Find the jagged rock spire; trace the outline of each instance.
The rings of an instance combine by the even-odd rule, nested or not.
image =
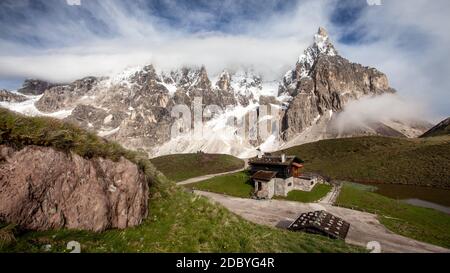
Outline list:
[[[338,53],[334,46],[330,41],[327,30],[323,27],[319,27],[318,31],[314,36],[313,42],[304,52],[299,58],[295,69],[291,70],[287,72],[280,87],[280,93],[288,92],[296,88],[299,80],[303,78],[310,77],[311,70],[314,66],[318,60],[320,56],[334,56],[338,55]]]
[[[229,90],[231,86],[231,78],[230,74],[227,70],[223,70],[223,71],[220,75],[217,83],[216,84],[219,89],[224,90]]]
[[[317,33],[318,35],[323,36],[327,36],[328,38],[328,33],[326,29],[322,27],[319,27],[319,29]]]
[[[317,55],[324,54],[332,56],[337,55],[338,55],[338,53],[335,48],[333,44],[331,42],[329,38],[328,33],[326,29],[322,27],[319,27],[319,29],[317,33],[314,37],[314,42],[312,46],[311,47],[315,50]]]

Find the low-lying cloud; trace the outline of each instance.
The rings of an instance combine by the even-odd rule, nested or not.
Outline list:
[[[360,128],[375,122],[381,122],[400,121],[404,123],[421,121],[430,116],[429,111],[419,102],[413,100],[409,100],[395,94],[384,94],[386,95],[371,97],[365,97],[357,101],[354,101],[347,104],[343,112],[339,113],[339,114],[334,122],[334,124],[339,131],[351,130],[353,128]]]

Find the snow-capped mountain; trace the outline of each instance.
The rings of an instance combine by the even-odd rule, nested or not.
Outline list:
[[[311,74],[314,67],[320,56],[334,56],[338,55],[338,53],[330,41],[327,31],[324,28],[320,27],[318,33],[314,35],[314,41],[312,45],[306,49],[302,55],[300,56],[295,69],[288,71],[285,75],[281,84],[280,88],[281,92],[288,92],[292,90],[295,90],[299,81],[304,78],[311,78]]]
[[[114,76],[101,78],[89,77],[67,84],[52,84],[36,80],[27,80],[22,88],[16,92],[0,91],[0,105],[26,114],[54,116],[77,124],[106,138],[117,141],[129,148],[146,150],[151,156],[202,151],[212,153],[225,153],[245,157],[255,156],[257,150],[272,151],[287,146],[327,138],[374,134],[414,137],[429,128],[414,127],[401,121],[373,121],[365,126],[342,131],[335,128],[334,122],[347,103],[364,97],[395,93],[388,83],[387,77],[377,70],[352,63],[340,56],[331,42],[325,29],[320,28],[312,43],[299,58],[293,69],[287,72],[285,77],[279,81],[267,81],[252,68],[243,68],[236,70],[225,69],[218,75],[209,75],[205,67],[185,67],[172,71],[160,71],[151,65],[130,68]],[[195,98],[200,98],[203,105],[217,105],[219,110],[207,118],[203,118],[202,132],[201,136],[187,132],[171,138],[172,126],[179,119],[172,115],[172,111],[176,105],[186,105],[193,112]],[[252,125],[252,120],[260,120],[258,125],[282,128],[280,135],[262,135],[261,130]],[[242,133],[233,125],[241,121],[248,132]],[[261,105],[268,105],[269,112],[263,113]]]

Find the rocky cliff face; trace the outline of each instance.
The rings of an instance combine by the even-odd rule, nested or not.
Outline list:
[[[6,90],[0,89],[0,102],[18,103],[26,101],[27,99],[26,97],[21,95],[10,92]]]
[[[18,90],[18,92],[27,95],[39,95],[43,94],[46,90],[56,85],[45,81],[34,79],[28,79],[24,81],[22,88]]]
[[[325,29],[320,28],[312,43],[299,58],[294,68],[286,73],[282,81],[266,81],[251,68],[232,70],[225,69],[221,74],[210,77],[205,67],[185,67],[172,71],[158,71],[151,65],[127,70],[110,78],[100,78],[88,77],[66,85],[53,85],[43,82],[29,81],[24,84],[28,89],[28,93],[39,94],[46,90],[35,104],[36,109],[30,112],[40,112],[46,115],[62,116],[68,120],[109,139],[114,140],[131,149],[143,149],[153,156],[172,153],[196,152],[200,150],[213,153],[232,153],[238,156],[240,150],[251,150],[256,153],[256,148],[273,150],[279,148],[278,142],[286,142],[293,145],[328,138],[368,135],[382,135],[412,137],[417,137],[429,128],[427,124],[416,126],[404,121],[375,120],[360,127],[337,131],[333,124],[348,103],[367,96],[375,96],[396,93],[389,85],[386,75],[375,69],[351,62],[341,56],[331,42]],[[280,123],[282,131],[280,140],[265,140],[258,136],[258,141],[250,141],[235,136],[237,131],[230,127],[231,133],[224,132],[225,124],[231,113],[237,118],[248,115],[250,111],[259,110],[264,103],[281,109]],[[183,104],[191,108],[195,97],[202,98],[202,105],[216,105],[222,108],[220,116],[208,124],[203,139],[193,139],[173,140],[170,135],[172,126],[176,119],[170,115],[174,105]],[[247,117],[245,125],[250,121]]]
[[[194,98],[202,98],[202,105],[217,105],[225,110],[227,106],[248,105],[251,100],[255,101],[253,94],[263,89],[261,78],[247,72],[230,73],[225,70],[214,84],[210,79],[205,67],[195,68],[184,68],[169,72],[158,72],[151,64],[142,68],[127,71],[112,78],[98,78],[88,77],[67,85],[54,86],[46,90],[35,105],[38,110],[44,113],[52,113],[56,111],[71,109],[71,114],[65,120],[77,124],[85,128],[96,132],[101,136],[117,141],[129,148],[151,151],[153,147],[163,144],[170,140],[171,129],[174,119],[171,115],[171,111],[174,106],[180,104],[186,105],[192,109]]]
[[[287,73],[280,87],[280,93],[288,94],[293,97],[292,101],[284,115],[283,122],[284,140],[291,140],[306,129],[311,126],[320,118],[334,112],[339,112],[344,109],[345,104],[351,100],[356,100],[364,96],[371,95],[378,95],[396,92],[389,85],[386,75],[373,68],[365,67],[358,64],[352,63],[340,56],[330,41],[328,35],[324,29],[320,28],[314,39],[314,43],[309,47],[299,59],[295,68]]]
[[[116,162],[105,159],[86,159],[74,154],[69,154],[44,147],[28,146],[20,151],[1,144],[0,149],[0,201],[0,221],[17,224],[23,228],[34,230],[44,230],[65,228],[95,231],[101,231],[111,228],[117,228],[121,229],[138,225],[147,216],[149,191],[147,182],[144,175],[135,164],[123,158]]]

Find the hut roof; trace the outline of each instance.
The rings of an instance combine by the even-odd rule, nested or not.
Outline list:
[[[276,172],[268,171],[257,171],[252,177],[252,179],[257,180],[263,181],[267,181],[268,182],[274,178],[277,174]]]
[[[252,164],[259,165],[284,165],[288,166],[293,164],[294,162],[298,163],[302,163],[304,162],[295,156],[286,156],[285,160],[283,163],[282,156],[264,156],[260,158],[256,157],[249,160],[249,164],[252,165]]]

